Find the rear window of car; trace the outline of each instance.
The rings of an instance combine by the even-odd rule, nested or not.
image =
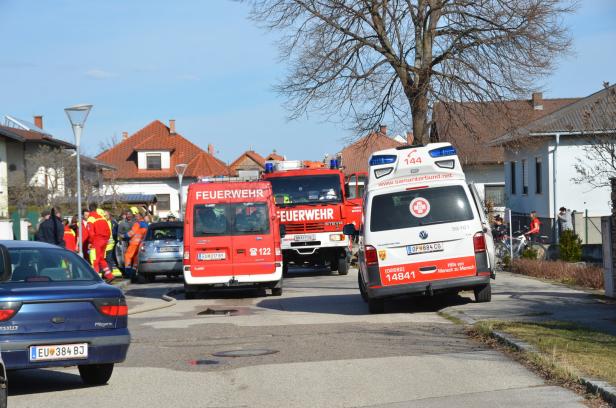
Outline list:
[[[225,203],[206,205],[197,205],[194,207],[193,228],[193,233],[195,237],[208,236],[223,236],[236,235],[267,234],[270,230],[269,214],[267,203]]]
[[[146,238],[147,241],[160,240],[183,240],[183,228],[179,226],[150,226],[147,233]]]
[[[63,281],[61,282],[80,281],[91,281],[100,280],[100,278],[83,258],[72,252],[61,249],[49,248],[21,248],[19,249],[9,249],[12,269],[12,276],[10,282],[24,282],[31,283]]]
[[[370,231],[375,232],[453,222],[473,220],[473,213],[465,191],[462,186],[445,186],[440,187],[412,190],[374,196],[372,202],[370,220]]]

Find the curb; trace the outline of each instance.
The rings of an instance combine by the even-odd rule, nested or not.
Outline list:
[[[165,301],[165,304],[155,306],[147,307],[140,309],[136,309],[132,311],[129,311],[128,315],[134,315],[167,308],[177,305],[177,299],[176,299],[170,295],[177,293],[176,290],[172,290],[161,296],[161,299]]]
[[[612,406],[616,408],[616,387],[604,381],[580,376],[578,378],[578,382],[585,387],[588,392],[594,394],[598,394],[607,402]],[[491,335],[500,342],[515,349],[515,350],[528,353],[540,354],[540,352],[532,345],[522,341],[508,334],[492,330]]]

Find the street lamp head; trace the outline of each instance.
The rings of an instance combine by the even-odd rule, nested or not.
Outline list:
[[[182,164],[177,164],[175,167],[176,174],[179,176],[183,176],[186,170],[188,165],[184,163],[180,163]]]
[[[85,104],[79,104],[64,109],[66,113],[72,126],[83,127],[86,120],[91,109],[93,105]]]

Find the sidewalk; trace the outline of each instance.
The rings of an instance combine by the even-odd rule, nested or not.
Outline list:
[[[544,282],[536,279],[506,272],[500,272],[492,283],[492,302],[478,304],[472,302],[449,307],[442,311],[455,316],[461,313],[475,320],[532,321],[562,321],[576,323],[597,330],[616,335],[616,299],[603,298],[584,291],[572,289],[563,285]]]

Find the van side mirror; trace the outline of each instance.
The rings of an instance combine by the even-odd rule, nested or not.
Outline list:
[[[285,237],[286,233],[286,226],[281,224],[279,227],[280,233],[280,237],[283,238]]]
[[[354,236],[359,234],[357,233],[359,233],[354,224],[345,224],[343,228],[343,234],[349,236]]]
[[[5,282],[11,279],[12,275],[12,271],[10,255],[8,250],[5,245],[0,245],[0,282]]]

